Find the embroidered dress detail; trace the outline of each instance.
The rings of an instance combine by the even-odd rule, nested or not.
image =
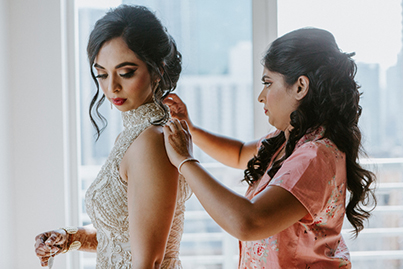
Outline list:
[[[87,212],[94,226],[97,230],[97,238],[98,242],[97,253],[96,269],[132,269],[129,230],[128,208],[127,199],[127,183],[120,177],[119,168],[124,155],[132,143],[144,130],[150,126],[152,121],[160,119],[164,113],[155,103],[149,103],[141,106],[136,109],[125,112],[122,112],[122,116],[124,129],[119,136],[106,161],[96,178],[87,191],[85,198]],[[177,199],[173,222],[171,228],[166,248],[165,256],[161,268],[166,268],[181,269],[182,267],[179,258],[179,252],[180,242],[183,231],[185,204],[185,201],[190,198],[192,192],[182,176],[179,179]]]

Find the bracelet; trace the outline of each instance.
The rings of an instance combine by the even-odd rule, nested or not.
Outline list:
[[[77,241],[75,241],[71,243],[70,244],[62,253],[65,253],[69,251],[78,250],[81,246],[81,242]],[[59,228],[63,230],[68,234],[70,235],[72,234],[76,234],[78,232],[78,228],[76,227],[65,227],[63,228]]]
[[[187,162],[190,161],[192,161],[200,163],[199,160],[198,160],[194,158],[188,158],[184,160],[178,165],[178,171],[182,176],[181,169],[182,165]]]

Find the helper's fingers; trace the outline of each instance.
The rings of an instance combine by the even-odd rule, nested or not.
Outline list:
[[[176,102],[182,102],[182,101],[177,94],[173,93],[171,93],[166,97],[169,98]]]
[[[164,99],[163,103],[169,106],[170,107],[176,103],[172,100],[173,99],[168,97]]]
[[[170,134],[171,133],[174,131],[175,126],[173,121],[172,119],[170,120],[166,123],[165,127],[167,127],[167,132],[168,130]]]
[[[171,119],[169,122],[169,126],[172,132],[174,132],[178,131],[182,129],[180,121],[177,119]]]
[[[189,133],[189,128],[187,122],[185,120],[181,120],[180,123],[182,127],[185,131]]]
[[[164,132],[164,136],[166,136],[166,137],[171,134],[172,134],[171,125],[170,123],[169,125],[169,121],[163,128]]]

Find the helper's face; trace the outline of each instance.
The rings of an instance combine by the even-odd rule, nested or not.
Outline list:
[[[288,86],[285,81],[283,76],[279,73],[269,71],[266,67],[264,69],[262,77],[262,81],[264,86],[258,98],[258,101],[264,104],[264,112],[269,118],[269,123],[273,126],[280,130],[284,131],[290,128],[290,114],[297,109],[299,102],[295,97],[293,87],[295,86]]]

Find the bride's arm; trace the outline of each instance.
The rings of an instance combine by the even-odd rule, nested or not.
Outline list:
[[[128,198],[129,220],[130,237],[133,269],[144,268],[158,268],[164,257],[168,237],[173,218],[175,208],[178,182],[178,173],[175,167],[170,163],[165,151],[162,129],[161,127],[152,126],[144,131],[133,143],[125,154],[121,164],[121,170],[128,183]]]
[[[92,252],[96,252],[98,243],[96,236],[97,233],[96,230],[92,224],[90,224],[90,225],[79,227],[77,233],[68,235],[69,241],[69,246],[70,244],[76,241],[80,242],[81,246],[78,250],[83,251]]]

